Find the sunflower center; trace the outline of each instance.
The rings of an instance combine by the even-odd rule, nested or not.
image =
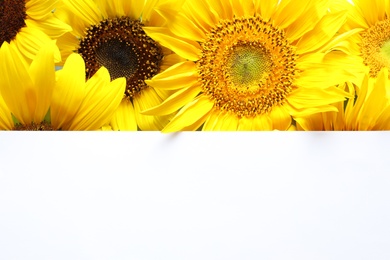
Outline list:
[[[108,41],[101,44],[96,50],[96,56],[97,62],[101,65],[106,67],[109,71],[113,79],[121,77],[131,77],[138,68],[138,61],[135,50],[130,46],[124,42],[122,42],[117,39],[113,39]]]
[[[161,48],[156,42],[146,35],[142,28],[142,23],[136,20],[133,20],[128,17],[122,17],[118,18],[108,19],[101,21],[98,25],[94,25],[87,29],[86,36],[80,41],[80,45],[77,51],[85,60],[87,77],[92,77],[101,66],[106,67],[110,73],[111,79],[122,77],[126,77],[126,89],[125,94],[127,98],[131,99],[147,87],[145,80],[151,78],[159,72],[163,56]]]
[[[15,125],[14,130],[19,131],[54,131],[58,129],[54,129],[50,124],[46,122],[43,122],[38,124],[37,123],[33,123],[26,125],[19,124]]]
[[[0,0],[0,47],[3,42],[9,42],[13,40],[21,28],[25,26],[26,11],[25,2],[24,0]]]
[[[388,19],[383,21],[378,22],[373,26],[368,29],[364,32],[362,34],[361,51],[364,63],[364,64],[370,68],[370,77],[376,77],[380,70],[385,67],[390,68],[390,20]]]
[[[254,85],[262,80],[270,71],[272,64],[267,50],[261,47],[247,46],[238,46],[233,48],[228,59],[227,68],[233,84],[239,87],[245,87],[249,86]]]
[[[297,75],[296,62],[297,56],[294,49],[289,43],[283,32],[270,23],[257,16],[248,18],[236,18],[222,21],[213,28],[202,45],[202,55],[198,64],[198,70],[201,80],[204,93],[214,100],[216,108],[234,113],[239,117],[251,117],[271,111],[273,107],[281,105],[285,102],[287,95],[294,89],[293,82]]]

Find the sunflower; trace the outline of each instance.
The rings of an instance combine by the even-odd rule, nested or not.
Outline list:
[[[62,70],[55,72],[54,67],[54,56],[60,52],[53,42],[43,46],[38,52],[30,64],[26,62],[17,48],[13,45],[5,42],[0,50],[0,74],[4,75],[0,79],[0,129],[9,130],[96,130],[108,123],[112,115],[120,104],[125,86],[125,78],[120,78],[111,82],[107,69],[102,68],[85,83],[85,67],[83,59],[77,54],[72,54],[67,60]]]
[[[377,78],[370,77],[370,73],[367,71],[361,84],[355,86],[350,83],[345,83],[344,87],[350,92],[353,98],[348,99],[347,103],[341,102],[335,104],[339,109],[339,113],[333,112],[328,112],[315,114],[307,117],[300,118],[296,118],[297,126],[297,130],[350,130],[354,131],[361,130],[390,130],[390,98],[389,93],[390,81],[388,77],[388,68],[383,68],[378,74]]]
[[[369,69],[371,77],[376,77],[382,68],[390,68],[390,6],[387,0],[354,0],[353,3],[339,0],[334,3],[334,10],[347,9],[348,11],[348,17],[347,22],[342,28],[342,32],[358,31],[359,32],[349,39],[349,53],[356,56],[351,56],[351,60],[356,68],[355,73],[359,73],[360,77],[358,82],[358,86],[364,76],[366,67]]]
[[[14,43],[26,58],[31,60],[42,46],[53,39],[56,39],[65,33],[71,30],[70,26],[62,22],[53,15],[53,11],[58,1],[56,0],[0,0],[0,46],[3,42]],[[55,59],[60,60],[59,54]]]
[[[173,1],[137,0],[99,1],[77,0],[64,0],[62,7],[57,9],[57,16],[72,26],[73,32],[65,35],[58,42],[64,58],[74,51],[78,53],[85,59],[87,77],[92,77],[101,66],[105,66],[110,73],[112,79],[126,77],[126,88],[122,102],[112,119],[111,125],[114,130],[161,130],[168,122],[170,116],[149,116],[143,115],[139,112],[158,105],[172,92],[165,90],[156,90],[146,85],[145,79],[149,79],[160,72],[184,59],[163,47],[146,35],[143,29],[144,25],[153,26],[163,26],[164,20],[156,11],[158,7],[174,5]]]
[[[351,77],[344,67],[348,62],[346,54],[337,48],[345,39],[345,35],[336,33],[346,20],[346,11],[328,12],[328,1],[302,1],[296,0],[246,1],[242,0],[222,1],[188,0],[172,19],[169,9],[158,9],[159,13],[167,19],[167,27],[148,27],[144,29],[151,37],[187,60],[171,67],[145,82],[156,89],[172,89],[176,91],[160,105],[142,112],[151,115],[162,115],[179,111],[163,130],[166,132],[197,129],[208,130],[287,130],[291,126],[292,117],[312,114],[322,111],[337,111],[335,107],[329,104],[344,100],[347,94],[336,86]]]

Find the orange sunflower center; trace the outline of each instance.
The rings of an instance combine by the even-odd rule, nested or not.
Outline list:
[[[377,22],[376,24],[368,29],[364,32],[362,34],[361,51],[364,62],[364,64],[370,68],[370,77],[376,77],[381,69],[385,67],[390,68],[390,20],[388,19],[386,20]]]
[[[146,35],[142,28],[143,24],[137,20],[133,20],[128,17],[121,17],[119,18],[108,19],[101,21],[98,25],[94,25],[87,29],[86,36],[80,41],[80,45],[77,51],[85,60],[87,77],[91,77],[102,66],[106,67],[110,73],[112,80],[121,77],[125,77],[127,82],[125,94],[130,100],[147,87],[145,80],[151,78],[160,71],[160,67],[163,57],[162,49],[156,42]]]
[[[9,42],[13,40],[21,28],[25,26],[26,11],[25,2],[24,0],[0,0],[0,47],[3,42]]]
[[[270,112],[274,106],[282,105],[285,101],[286,97],[294,88],[293,83],[297,73],[296,64],[297,55],[285,36],[283,31],[275,27],[270,23],[263,20],[259,17],[251,17],[249,18],[236,18],[222,21],[211,30],[202,46],[202,55],[198,65],[198,71],[200,75],[204,93],[213,99],[217,108],[235,113],[239,117],[251,117]]]

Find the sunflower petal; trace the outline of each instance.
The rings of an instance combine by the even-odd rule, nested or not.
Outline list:
[[[167,115],[175,112],[188,103],[189,103],[200,93],[202,89],[201,89],[200,85],[199,85],[191,87],[185,88],[176,92],[173,94],[159,105],[146,110],[141,112],[142,114],[149,115]]]
[[[145,27],[143,28],[147,35],[164,46],[170,49],[179,55],[191,61],[195,61],[198,60],[201,54],[200,46],[197,42],[180,39],[176,36],[171,35],[165,28],[151,27]]]
[[[110,82],[110,77],[108,71],[105,67],[101,67],[86,83],[86,94],[80,106],[78,111],[73,119],[69,129],[76,130],[97,130],[110,121],[112,116],[122,101],[124,91],[125,91],[126,82],[125,78],[118,78]]]
[[[41,47],[46,45],[53,41],[44,33],[37,28],[31,27],[23,27],[16,36],[14,41],[19,50],[21,51],[23,55],[32,60],[41,48]],[[60,61],[60,56],[55,56],[55,61]]]
[[[197,83],[198,79],[196,68],[196,64],[192,62],[183,62],[177,64],[158,74],[150,80],[144,81],[149,85],[155,88],[161,89],[170,90],[185,88],[192,86]]]
[[[346,11],[341,11],[336,13],[331,13],[325,16],[319,21],[311,32],[302,36],[297,44],[297,53],[300,54],[310,52],[315,50],[326,44],[337,32],[344,23],[345,23],[347,14]]]
[[[22,124],[28,124],[32,122],[35,109],[34,103],[36,100],[36,95],[31,78],[28,72],[28,64],[14,45],[4,42],[0,49],[0,92],[8,108],[19,121]]]
[[[238,130],[241,131],[251,131],[253,127],[252,124],[253,126],[253,118],[249,118],[244,116],[245,117],[242,117],[239,121],[238,126]]]
[[[46,19],[50,16],[52,16],[52,11],[55,7],[58,1],[59,0],[28,0],[30,1],[25,1],[26,11],[26,13],[29,17],[30,18],[34,20],[42,20]]]
[[[260,114],[262,115],[258,115],[253,118],[252,130],[259,131],[269,131],[273,130],[272,124],[272,120],[270,118],[267,114]]]
[[[36,99],[32,102],[35,102],[35,110],[33,120],[34,122],[39,123],[43,120],[48,111],[51,101],[53,90],[55,83],[54,58],[54,53],[59,51],[56,45],[52,44],[48,44],[50,45],[43,46],[37,56],[32,62],[29,69],[29,73],[33,82],[36,94]]]
[[[284,106],[276,106],[274,107],[273,107],[271,112],[270,112],[269,116],[272,122],[273,128],[273,129],[278,130],[284,131],[288,129],[290,126],[292,122],[292,118],[290,114],[282,107]]]
[[[85,95],[85,66],[84,61],[80,55],[74,53],[69,56],[61,70],[57,72],[58,76],[56,82],[53,92],[53,96],[50,111],[51,109],[51,123],[54,128],[60,129],[64,126],[67,130],[71,121],[77,112]]]
[[[113,130],[118,131],[137,131],[137,122],[135,117],[135,113],[133,105],[129,100],[124,99],[121,103],[118,108],[113,115],[110,124]]]
[[[12,119],[11,112],[6,105],[3,99],[0,94],[0,130],[12,130],[14,126],[13,120]]]
[[[156,131],[161,130],[161,129],[158,124],[156,124],[154,116],[145,115],[141,113],[143,111],[155,106],[159,105],[162,101],[155,91],[152,89],[146,89],[140,93],[138,97],[134,98],[133,101],[135,113],[135,117],[139,128],[144,131]]]
[[[229,112],[227,112],[223,114],[221,113],[217,120],[215,125],[214,126],[214,130],[221,131],[236,131],[238,127],[239,120],[237,116]]]
[[[204,131],[210,131],[214,130],[214,128],[218,119],[219,115],[221,114],[220,110],[212,110],[209,114],[208,112],[208,116],[205,121],[204,125],[202,129]]]
[[[92,0],[82,0],[84,1],[76,0],[63,0],[63,2],[70,10],[73,14],[80,18],[86,23],[90,25],[94,24],[98,24],[102,18],[102,14],[101,13],[97,7],[95,2]]]
[[[204,96],[200,96],[200,97],[196,99],[182,108],[179,112],[171,121],[162,131],[165,132],[170,132],[179,131],[188,126],[198,121],[202,117],[209,113],[212,108],[213,108],[214,104],[209,98]]]
[[[26,25],[30,28],[38,28],[49,36],[50,38],[55,39],[59,37],[68,32],[72,31],[72,27],[61,21],[53,16],[49,16],[49,17],[42,21],[29,20],[29,19],[25,20]]]

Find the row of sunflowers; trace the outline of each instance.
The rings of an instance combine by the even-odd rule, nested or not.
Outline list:
[[[390,58],[390,2],[383,0],[317,0],[313,1],[289,0],[109,0],[0,0],[0,130],[70,130],[161,131],[166,132],[204,130],[250,131],[257,130],[390,130],[389,74]]]

